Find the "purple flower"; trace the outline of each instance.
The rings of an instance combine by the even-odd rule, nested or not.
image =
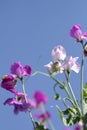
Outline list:
[[[66,52],[64,48],[62,47],[64,46],[59,45],[55,47],[54,47],[51,54],[52,54],[53,59],[56,61],[60,61],[65,59],[66,57]]]
[[[63,129],[66,130],[71,130],[71,129],[67,127],[68,128]]]
[[[43,93],[39,91],[36,91],[34,95],[34,98],[36,102],[37,106],[38,106],[42,103],[46,103],[48,99],[46,95]]]
[[[41,114],[35,114],[35,117],[42,121],[43,122],[48,120],[51,116],[49,112],[47,110],[45,113]]]
[[[80,70],[80,65],[77,63],[78,57],[73,58],[71,55],[70,57],[68,57],[63,65],[64,70],[68,71],[69,72],[73,71],[72,70],[76,72],[77,74]]]
[[[27,112],[27,111],[36,107],[36,103],[31,99],[27,98],[27,102],[25,99],[25,98],[24,94],[19,92],[20,93],[17,93],[16,97],[12,98],[8,98],[4,103],[4,105],[9,104],[7,105],[14,106],[14,113],[17,114],[21,111],[22,112]]]
[[[15,92],[14,88],[16,84],[17,80],[16,81],[12,75],[6,75],[4,76],[3,76],[1,84],[1,87],[9,91],[14,92]]]
[[[76,39],[77,42],[82,42],[83,39],[87,40],[87,33],[86,31],[83,35],[82,33],[81,26],[78,24],[77,24],[73,26],[70,31],[70,36]]]
[[[11,74],[15,75],[15,77],[22,78],[24,76],[29,76],[31,73],[31,67],[27,65],[26,65],[24,68],[20,62],[16,62],[12,64],[11,67]]]
[[[53,62],[55,63],[51,62],[43,66],[47,68],[50,74],[60,73],[64,72],[63,71],[62,63],[59,61],[57,62]]]

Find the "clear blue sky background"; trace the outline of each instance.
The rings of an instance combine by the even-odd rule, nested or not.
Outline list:
[[[87,1],[85,0],[65,0],[67,1],[61,0],[0,0],[0,77],[2,77],[2,75],[9,74],[9,69],[11,64],[16,61],[21,61],[22,65],[29,64],[32,68],[34,70],[38,68],[41,70],[46,72],[46,70],[43,66],[52,60],[51,55],[51,51],[53,47],[59,44],[60,44],[65,47],[66,51],[67,51],[67,55],[80,56],[81,59],[81,47],[80,45],[75,43],[74,39],[72,39],[69,35],[69,31],[73,24],[77,24],[77,23],[81,24],[83,32],[87,30]],[[31,122],[28,116],[28,114],[22,113],[16,116],[13,113],[13,108],[8,106],[4,106],[3,103],[7,98],[13,96],[10,93],[2,89],[0,89],[0,129],[3,130],[25,130],[33,130]],[[50,80],[50,79],[40,75],[36,76],[28,79],[26,83],[25,84],[27,92],[30,97],[33,97],[33,94],[35,90],[40,90],[44,92],[48,95],[49,99],[49,103],[44,107],[51,112],[52,117],[52,121],[54,125],[56,130],[62,130],[65,126],[62,124],[55,108],[56,107],[52,108],[50,106],[58,103],[62,107],[61,103],[55,102],[55,104],[53,98],[54,94],[52,88],[54,84],[54,82]],[[77,97],[79,98],[79,74],[72,73],[71,80],[73,88]],[[79,61],[80,63],[80,58]]]

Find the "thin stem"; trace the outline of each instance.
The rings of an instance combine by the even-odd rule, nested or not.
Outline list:
[[[55,77],[51,76],[49,77],[52,78],[56,83],[60,85],[60,88],[64,89],[65,85],[57,79]]]
[[[51,129],[51,130],[55,130],[55,129],[50,119],[47,120],[47,121]],[[41,109],[44,114],[45,112],[45,108],[43,104],[42,105]],[[45,114],[46,118],[48,118],[47,115],[46,116]]]
[[[75,105],[73,106],[77,106],[77,108],[79,112],[80,115],[82,115],[80,108],[77,101],[73,91],[71,85],[69,81],[70,74],[69,72],[67,76],[65,72],[64,75],[65,73],[65,76],[67,83],[68,86],[72,97]],[[67,89],[67,91],[68,91],[68,90]]]
[[[82,53],[82,57],[81,66],[81,78],[80,82],[81,80],[80,85],[81,89],[80,87],[81,91],[81,104],[82,114],[83,116],[83,81],[84,69],[84,53]]]
[[[65,97],[67,98],[62,99],[65,101],[67,100],[68,101],[75,107],[75,105],[73,101],[72,100],[72,99]]]
[[[35,76],[36,74],[40,74],[45,76],[50,77],[49,74],[43,72],[36,70],[38,71],[36,71],[30,76]]]
[[[24,85],[24,80],[23,79],[21,80],[22,84],[22,90],[24,94],[25,99],[26,103],[27,101],[26,93]]]
[[[34,74],[38,74],[38,73],[51,78],[58,84],[60,85],[60,87],[64,89],[68,97],[68,98],[72,99],[71,98],[70,94],[66,86],[64,85],[66,84],[64,84],[54,77],[53,76],[43,72],[39,71],[36,71],[38,72]],[[67,83],[70,89],[70,91],[74,100],[75,104],[76,104],[80,114],[81,114],[81,111],[78,104],[74,94],[71,86],[69,82],[67,80]]]
[[[27,102],[26,91],[25,92],[24,81],[23,79],[21,80],[22,84],[22,88],[25,98],[26,104]],[[32,114],[29,108],[28,113],[29,111],[29,116],[33,125],[34,129],[35,130],[36,126],[35,128],[35,123],[33,117],[32,118]]]
[[[30,119],[31,119],[34,129],[35,130],[36,129],[35,122],[33,118],[32,114],[30,110],[28,110]]]
[[[71,86],[70,82],[68,82],[68,86],[70,90],[70,92],[72,95],[74,101],[78,109],[80,115],[82,115],[80,108],[77,101],[73,91]]]
[[[71,99],[70,93],[69,92],[66,86],[64,89],[69,99],[70,98]]]
[[[33,76],[37,74],[40,74],[53,79],[55,82],[56,80],[56,83],[60,85],[60,87],[64,88],[64,84],[51,75],[48,74],[40,71],[37,71],[30,76]]]
[[[65,70],[64,72],[65,78],[66,78],[66,82],[67,86],[69,86],[69,81],[70,73],[66,74]],[[65,88],[69,96],[68,96],[71,100],[71,96],[69,92],[68,87],[66,87]]]

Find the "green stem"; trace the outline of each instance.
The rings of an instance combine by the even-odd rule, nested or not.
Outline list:
[[[80,85],[81,89],[80,87],[81,91],[81,104],[82,114],[83,116],[83,81],[84,69],[84,53],[82,53],[82,57],[81,68],[81,81]]]
[[[70,93],[69,92],[66,86],[64,89],[69,99],[70,98],[71,99]]]
[[[64,102],[66,106],[68,107],[66,103],[65,103],[66,99],[68,101],[75,107],[75,105],[73,101],[72,100],[72,99],[66,97],[66,98],[63,99]]]
[[[59,86],[60,84],[60,88],[64,89],[65,85],[57,79],[55,77],[51,76],[49,77],[52,78]]]
[[[65,73],[64,72],[67,83],[68,86],[72,97],[75,105],[73,106],[77,107],[78,110],[81,117],[82,114],[79,106],[75,96],[70,83],[69,81],[70,73],[68,73],[68,75]],[[67,91],[68,91],[68,90],[67,89]]]
[[[75,96],[71,86],[70,82],[68,82],[68,86],[70,90],[70,92],[76,105],[80,115],[81,117],[82,114],[79,106]]]
[[[49,74],[43,72],[36,70],[38,71],[36,71],[30,76],[35,76],[36,74],[40,74],[46,76],[46,77],[50,77]]]
[[[47,121],[51,129],[51,130],[55,130],[55,129],[50,119],[47,120]],[[42,105],[41,109],[44,114],[46,112],[45,109],[45,108],[43,104]],[[47,115],[46,116],[45,114],[46,118],[48,118]]]
[[[27,102],[26,91],[25,92],[24,81],[23,79],[21,80],[22,84],[22,88],[25,98],[26,104]],[[29,116],[33,125],[34,129],[35,130],[36,126],[35,128],[35,122],[32,116],[32,114],[29,108],[28,113],[29,111]]]
[[[21,80],[22,84],[22,90],[24,94],[25,99],[26,103],[27,101],[26,93],[24,85],[24,80],[23,79]]]
[[[53,79],[59,86],[60,84],[60,87],[64,89],[69,99],[70,98],[71,99],[70,93],[69,92],[65,84],[64,84],[54,77],[53,76],[43,72],[39,71],[38,71],[34,73],[34,75],[37,74],[41,74],[48,77]],[[68,82],[67,84],[69,85],[71,93],[77,106],[79,107],[76,99],[72,90],[70,83]],[[79,109],[79,111],[80,111],[80,110]]]
[[[33,76],[37,74],[40,74],[53,79],[56,83],[60,85],[61,88],[64,88],[64,84],[51,75],[48,74],[40,71],[37,71],[30,76]]]

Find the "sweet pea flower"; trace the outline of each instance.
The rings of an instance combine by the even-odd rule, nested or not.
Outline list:
[[[64,70],[65,70],[70,73],[72,71],[76,72],[77,74],[80,70],[80,65],[77,63],[78,57],[73,58],[71,55],[70,57],[68,57],[63,65]]]
[[[82,130],[83,124],[81,120],[75,127],[75,130]]]
[[[47,110],[45,113],[41,114],[35,114],[35,116],[38,120],[39,119],[42,124],[44,123],[49,119],[50,119],[51,116],[49,112]]]
[[[41,104],[45,104],[46,103],[48,99],[46,95],[43,93],[39,91],[37,91],[34,93],[34,97],[37,107],[41,105]]]
[[[4,76],[3,76],[1,84],[1,87],[9,91],[14,92],[15,92],[15,89],[14,88],[16,84],[17,80],[16,81],[12,75],[6,75]]]
[[[11,74],[16,75],[14,76],[21,79],[23,76],[29,76],[31,73],[31,67],[28,65],[27,64],[24,68],[20,62],[16,62],[11,65],[11,69],[9,70],[11,70]]]
[[[71,130],[71,129],[67,127],[68,128],[63,129],[66,130]]]
[[[70,36],[76,39],[77,42],[82,42],[83,39],[87,40],[87,33],[86,31],[83,35],[81,28],[82,27],[78,24],[77,24],[73,26],[70,31]]]
[[[51,62],[43,66],[47,68],[50,74],[60,73],[64,72],[63,71],[62,63],[59,61],[57,62],[53,62],[55,63]]]
[[[59,45],[58,45],[52,49],[52,53],[51,54],[55,62],[56,61],[61,61],[65,59],[66,57],[66,52],[63,46]]]
[[[54,73],[52,71],[53,62],[50,62],[47,64],[43,66],[46,67],[50,73]]]
[[[14,106],[14,113],[17,114],[20,112],[27,112],[27,111],[32,109],[36,107],[36,103],[31,99],[27,98],[27,101],[26,102],[25,97],[23,93],[18,92],[16,96],[12,98],[8,98],[4,103],[4,105],[9,104],[7,105]]]

